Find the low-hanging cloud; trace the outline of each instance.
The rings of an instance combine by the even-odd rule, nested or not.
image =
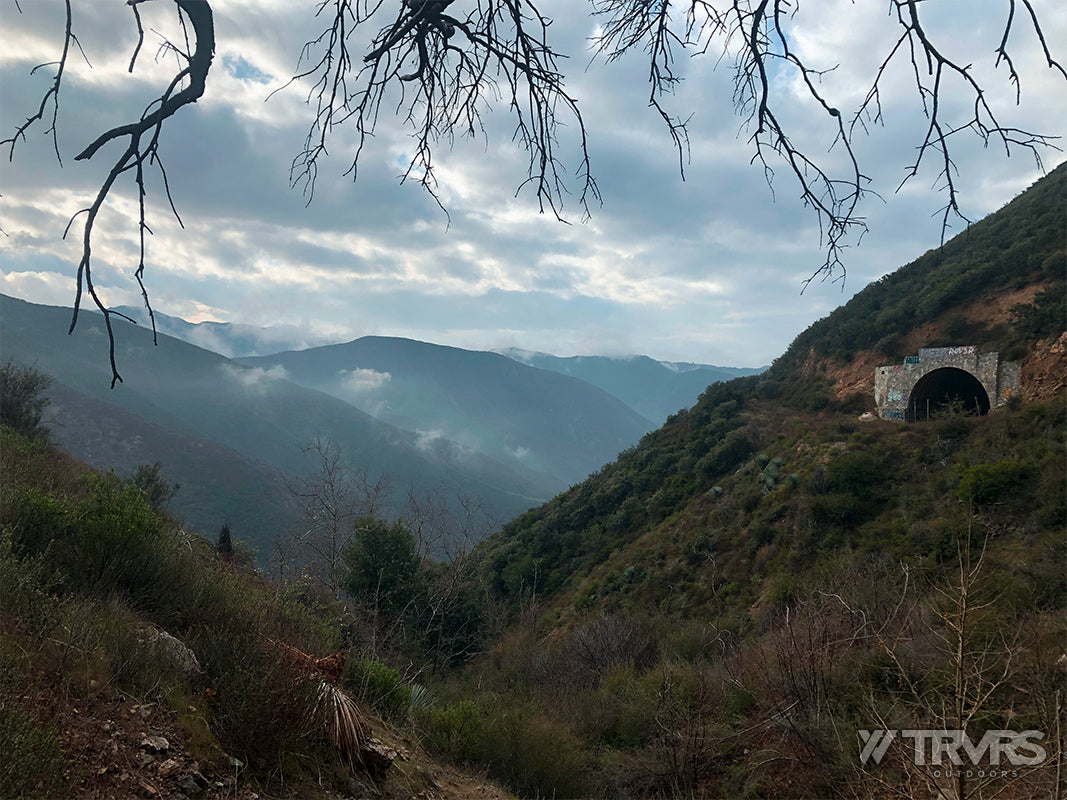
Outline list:
[[[338,375],[342,388],[347,392],[354,395],[363,395],[380,389],[391,381],[392,377],[389,372],[380,372],[372,369],[356,368],[351,370],[339,370]]]
[[[268,368],[256,367],[240,367],[228,363],[222,365],[221,369],[224,374],[252,393],[261,394],[267,391],[274,382],[288,380],[289,374],[283,366],[277,365]]]

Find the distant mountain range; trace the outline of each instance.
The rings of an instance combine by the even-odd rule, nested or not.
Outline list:
[[[295,507],[284,484],[313,470],[315,462],[303,449],[320,436],[336,443],[351,466],[365,471],[371,480],[387,475],[401,503],[409,487],[419,494],[433,493],[454,503],[459,495],[476,498],[490,516],[503,521],[558,492],[560,482],[515,463],[506,464],[441,437],[430,438],[383,423],[346,402],[285,380],[280,371],[245,365],[163,334],[154,348],[150,330],[115,319],[117,357],[125,382],[111,390],[106,337],[101,316],[84,313],[73,336],[67,336],[70,309],[38,305],[0,295],[0,357],[32,366],[54,377],[49,423],[57,442],[77,457],[97,467],[128,473],[139,464],[161,461],[165,477],[182,485],[171,505],[194,528],[211,533],[229,519],[237,536],[254,542],[265,556],[270,542],[296,522]]]
[[[654,426],[614,396],[580,379],[532,367],[496,353],[471,351],[398,338],[364,337],[353,342],[240,360],[244,365],[267,371],[282,371],[287,379],[343,399],[396,426],[416,432],[422,438],[443,437],[506,462],[514,461],[554,478],[560,491],[613,459]]]
[[[766,367],[723,367],[700,363],[661,361],[642,355],[612,357],[600,355],[564,357],[516,348],[507,348],[495,352],[526,365],[580,379],[616,397],[648,421],[645,431],[655,428],[669,415],[695,404],[698,397],[710,384],[764,371]],[[391,367],[384,355],[383,337],[363,337],[364,344],[345,353],[335,348],[348,347],[322,341],[321,337],[301,328],[285,325],[262,327],[234,323],[214,322],[191,323],[156,311],[156,328],[161,332],[232,358],[266,356],[327,346],[322,354],[307,357],[316,366],[300,372],[308,377],[296,380],[347,400],[375,415],[381,406],[371,399],[374,377],[366,374],[366,382],[352,375],[343,387],[324,371],[330,358],[340,358],[337,369],[344,369],[352,355],[366,356],[379,365],[363,364],[359,368],[388,372],[393,375],[404,370],[403,366]],[[118,307],[118,311],[146,325],[147,316],[143,307]],[[411,356],[417,342],[405,348],[398,345],[392,351],[401,359]],[[457,348],[442,348],[434,352],[440,355]],[[401,423],[402,428],[414,423],[410,419]]]
[[[643,416],[659,425],[671,414],[694,405],[698,397],[710,384],[762,372],[767,367],[753,368],[723,367],[687,362],[658,361],[643,355],[626,357],[580,356],[565,358],[543,353],[511,348],[499,352],[509,357],[535,367],[579,378],[614,395]]]
[[[760,371],[655,361],[645,356],[564,358],[514,349],[501,353],[472,351],[398,338],[370,336],[350,342],[261,354],[278,345],[304,346],[314,339],[296,327],[263,328],[219,322],[193,323],[156,312],[159,347],[153,347],[143,308],[116,309],[142,324],[134,325],[116,318],[117,356],[125,382],[110,391],[105,332],[99,314],[84,314],[73,337],[66,334],[70,311],[0,296],[0,357],[33,365],[54,377],[51,415],[54,438],[74,455],[95,466],[130,473],[140,464],[162,462],[164,475],[183,486],[171,504],[194,527],[207,532],[230,520],[237,534],[263,547],[295,523],[298,511],[287,485],[313,468],[304,448],[318,437],[337,443],[347,461],[373,479],[385,474],[401,494],[411,487],[422,493],[474,496],[490,516],[501,522],[550,497],[611,461],[674,411],[691,406],[709,383]]]

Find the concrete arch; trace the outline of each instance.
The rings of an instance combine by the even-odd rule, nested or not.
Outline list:
[[[963,408],[967,413],[984,415],[989,412],[991,405],[989,395],[982,383],[977,377],[967,370],[955,367],[941,367],[928,372],[917,381],[911,391],[905,418],[909,422],[928,419],[942,409],[954,403],[961,403]]]
[[[1009,399],[1021,393],[1021,362],[1001,361],[998,353],[980,353],[975,345],[939,348],[923,348],[914,356],[907,356],[903,364],[879,366],[875,374],[875,401],[881,419],[902,421],[927,418],[927,405],[931,412],[958,397],[974,413],[985,414],[1007,403]]]

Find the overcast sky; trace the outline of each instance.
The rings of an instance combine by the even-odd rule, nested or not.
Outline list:
[[[897,192],[924,130],[906,69],[887,74],[881,101],[885,122],[856,144],[876,192],[862,207],[871,231],[847,253],[845,282],[802,284],[824,260],[816,219],[797,201],[797,186],[781,167],[771,190],[746,145],[749,134],[733,111],[730,63],[708,56],[678,64],[685,80],[670,106],[691,120],[692,150],[683,183],[667,132],[647,103],[646,66],[638,56],[611,65],[590,57],[589,39],[597,30],[585,2],[560,0],[538,4],[555,21],[550,30],[587,123],[592,167],[604,198],[586,223],[573,205],[566,225],[538,212],[533,194],[518,192],[527,157],[512,145],[506,107],[486,114],[487,140],[465,141],[435,155],[448,219],[420,187],[398,183],[411,140],[397,120],[383,119],[364,156],[357,182],[343,176],[352,156],[352,133],[337,133],[310,204],[288,185],[289,166],[312,119],[299,86],[265,98],[293,74],[302,43],[316,35],[315,0],[212,0],[218,42],[205,96],[169,121],[160,144],[183,231],[153,185],[146,281],[156,310],[187,319],[295,325],[315,344],[373,334],[401,336],[474,349],[514,346],[564,355],[641,353],[664,359],[741,366],[766,365],[800,332],[872,281],[938,245],[942,205],[934,162]],[[0,167],[0,291],[36,302],[72,305],[81,226],[63,241],[64,226],[100,184],[116,145],[86,164],[72,158],[102,130],[134,119],[173,72],[173,61],[155,60],[159,31],[173,28],[174,6],[163,1],[141,5],[148,41],[132,76],[126,71],[137,33],[131,12],[119,0],[74,0],[75,30],[92,68],[74,54],[63,88],[58,123],[61,167],[40,124]],[[1006,0],[931,0],[922,6],[941,45],[973,65],[1008,124],[1056,136],[1067,134],[1067,83],[1047,68],[1023,17],[1011,42],[1023,89],[1017,108],[1005,68],[992,71],[993,53],[1002,31]],[[822,86],[845,114],[861,99],[894,34],[888,1],[807,0],[794,41],[817,65],[838,66]],[[47,67],[30,76],[34,64],[55,60],[62,44],[63,4],[58,0],[0,1],[0,139],[36,109],[53,73]],[[964,211],[972,220],[994,211],[1041,176],[1033,156],[972,139],[959,140],[956,155]],[[121,182],[97,228],[94,252],[97,285],[109,305],[138,304],[134,185]],[[773,88],[795,125],[794,135],[819,155],[830,146],[824,117],[806,116],[795,80],[781,75]],[[1058,0],[1035,0],[1049,44],[1067,46],[1067,6]],[[1046,171],[1065,158],[1055,150],[1043,153]],[[564,159],[573,162],[568,129],[560,140]]]

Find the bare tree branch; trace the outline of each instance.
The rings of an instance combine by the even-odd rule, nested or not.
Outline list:
[[[1055,147],[1056,137],[1010,126],[989,98],[990,89],[966,61],[954,59],[926,25],[922,0],[885,0],[897,34],[887,42],[867,92],[857,106],[840,110],[825,79],[838,65],[814,63],[795,43],[801,0],[590,0],[600,29],[593,46],[609,63],[637,50],[648,60],[649,105],[663,121],[676,150],[683,179],[690,154],[690,115],[672,112],[670,99],[684,77],[679,58],[710,55],[733,65],[733,107],[744,122],[753,163],[760,165],[771,188],[778,171],[784,171],[819,224],[826,260],[808,279],[844,279],[843,251],[868,230],[861,203],[876,191],[856,149],[858,137],[883,122],[882,90],[892,69],[902,65],[910,72],[914,99],[927,118],[916,138],[914,159],[904,170],[901,187],[931,164],[947,200],[941,212],[943,242],[954,219],[966,223],[953,153],[962,133],[1002,146],[1006,154],[1030,153],[1040,166],[1042,150]],[[541,209],[564,221],[565,204],[573,197],[585,215],[600,196],[591,168],[586,126],[576,96],[567,89],[561,65],[566,57],[550,43],[551,20],[531,0],[321,0],[316,11],[323,33],[304,45],[291,83],[306,82],[312,118],[303,148],[291,164],[290,179],[312,200],[319,167],[338,128],[353,128],[356,142],[346,174],[357,177],[359,164],[383,114],[398,117],[411,136],[411,152],[400,180],[420,183],[443,209],[433,156],[460,137],[488,136],[481,116],[493,105],[505,104],[514,124],[513,139],[528,155],[526,175],[515,192],[532,191]],[[202,97],[214,52],[214,26],[209,0],[172,0],[186,37],[184,49],[166,41],[162,48],[179,60],[179,69],[159,97],[135,120],[103,132],[75,157],[85,161],[116,140],[126,145],[106,174],[92,203],[72,217],[71,224],[85,214],[72,331],[86,290],[103,313],[109,336],[113,387],[119,380],[110,312],[97,293],[92,274],[92,240],[99,212],[119,178],[128,172],[138,190],[140,257],[135,273],[154,329],[154,318],[144,282],[146,220],[145,166],[159,168],[168,201],[177,216],[158,146],[163,126],[172,115]],[[1053,55],[1032,0],[999,0],[1006,14],[991,49],[993,67],[1004,66],[1017,103],[1023,91],[1010,44],[1018,33],[1036,41],[1047,67],[1067,80],[1067,70]],[[4,141],[12,159],[16,145],[37,122],[48,126],[58,156],[58,101],[72,44],[77,45],[70,0],[65,0],[64,40],[59,61],[36,66],[57,68],[37,110]],[[804,107],[816,110],[823,121],[824,153],[810,146],[810,132],[791,119],[794,97],[774,88],[785,79],[802,89]],[[128,68],[133,71],[145,37],[138,0],[129,0],[138,34]],[[575,147],[573,159],[565,154],[564,145]]]
[[[27,130],[36,123],[44,120],[47,109],[51,104],[51,121],[46,133],[51,135],[57,159],[62,164],[62,158],[58,143],[57,125],[59,104],[59,95],[63,80],[71,44],[81,47],[72,29],[72,13],[70,0],[65,0],[65,28],[62,52],[58,61],[36,65],[31,71],[31,75],[44,68],[55,66],[56,70],[52,83],[43,96],[37,111],[16,128],[15,132],[10,138],[0,141],[0,146],[7,145],[9,149],[9,161],[13,160],[16,143],[21,139],[25,141]]]
[[[450,147],[458,136],[472,137],[484,133],[481,114],[495,99],[506,102],[516,122],[513,137],[529,155],[528,177],[519,188],[532,187],[540,207],[561,219],[568,171],[557,151],[559,129],[568,119],[574,126],[580,159],[574,169],[579,205],[587,214],[589,203],[600,198],[591,170],[585,125],[574,97],[565,90],[558,62],[562,57],[548,42],[549,21],[530,0],[481,0],[464,16],[446,13],[455,0],[403,0],[392,22],[379,30],[358,67],[351,51],[353,33],[384,8],[382,3],[324,0],[318,10],[329,22],[322,35],[305,45],[294,81],[311,81],[308,101],[316,110],[304,147],[292,164],[291,179],[311,198],[320,161],[327,152],[327,138],[337,126],[353,124],[358,141],[349,172],[355,178],[365,145],[374,132],[384,107],[393,108],[411,132],[414,150],[401,180],[415,179],[440,203],[432,153],[442,143]]]
[[[830,70],[807,63],[791,45],[789,34],[800,6],[799,0],[732,0],[728,2],[690,0],[679,22],[671,24],[672,0],[593,0],[595,12],[603,22],[598,48],[611,61],[640,48],[649,60],[650,103],[664,119],[681,158],[688,145],[688,123],[664,111],[664,96],[674,91],[680,80],[673,67],[677,49],[699,56],[718,49],[721,58],[734,62],[734,108],[748,124],[754,163],[762,164],[769,183],[775,178],[775,165],[783,162],[799,187],[801,202],[813,211],[822,231],[826,260],[810,278],[844,278],[843,251],[852,234],[862,234],[868,229],[859,204],[873,190],[854,149],[854,135],[882,121],[881,85],[891,63],[910,56],[915,91],[929,122],[901,185],[916,176],[926,156],[937,156],[940,181],[949,198],[942,212],[942,242],[953,218],[968,221],[961,210],[951,147],[954,135],[969,131],[986,143],[999,140],[1009,155],[1018,148],[1030,153],[1040,162],[1041,149],[1053,147],[1056,138],[1003,125],[986,98],[986,88],[975,78],[970,65],[948,59],[929,35],[920,18],[920,0],[889,0],[890,10],[901,31],[878,68],[868,94],[846,123],[844,115],[819,87],[819,79]],[[832,133],[829,150],[837,148],[844,154],[844,167],[832,167],[797,144],[783,120],[787,100],[774,95],[769,72],[783,68],[802,82],[814,107],[827,115]],[[1019,100],[1019,80],[1008,50],[1008,40],[1015,27],[1015,0],[1004,0],[1008,13],[994,64],[1006,63]],[[1067,77],[1067,70],[1050,53],[1036,12],[1030,0],[1022,0],[1049,68]],[[950,121],[945,101],[962,92],[973,101],[973,118]]]
[[[80,215],[85,214],[82,242],[82,252],[77,271],[75,302],[69,332],[73,332],[78,321],[83,292],[88,292],[98,310],[103,314],[109,341],[109,357],[112,374],[111,387],[122,380],[115,357],[115,337],[110,318],[116,313],[107,307],[97,292],[92,275],[92,242],[98,215],[119,178],[130,171],[137,187],[139,216],[138,221],[140,256],[135,273],[152,325],[155,342],[155,319],[143,279],[145,264],[145,235],[152,232],[146,221],[144,165],[155,166],[160,170],[167,199],[180,224],[159,152],[159,141],[164,122],[184,106],[196,102],[203,94],[214,51],[214,29],[212,12],[208,0],[172,0],[178,11],[180,24],[190,23],[196,46],[188,53],[166,42],[165,47],[177,56],[182,66],[159,97],[148,106],[137,121],[114,127],[102,133],[76,156],[76,160],[91,160],[100,149],[112,141],[125,140],[126,146],[110,168],[90,205],[74,214],[64,232],[64,238]],[[66,0],[64,45],[51,86],[45,93],[37,112],[16,128],[14,135],[0,143],[8,146],[10,160],[19,139],[25,140],[27,129],[43,120],[51,105],[51,123],[47,131],[52,137],[57,157],[61,160],[57,136],[59,98],[71,45],[80,45],[74,32],[71,2]],[[133,12],[138,32],[138,39],[128,69],[133,72],[144,35],[138,5],[148,0],[126,0]],[[51,64],[37,66],[34,71]]]
[[[86,218],[84,225],[82,254],[77,273],[77,289],[70,328],[72,333],[78,320],[83,290],[88,291],[96,306],[103,313],[109,340],[109,354],[112,373],[111,387],[122,381],[115,359],[115,339],[110,318],[112,314],[100,298],[93,283],[91,261],[93,233],[98,214],[118,178],[132,169],[138,190],[140,259],[135,272],[152,324],[155,342],[155,328],[154,317],[143,282],[145,262],[145,233],[152,233],[145,221],[144,163],[157,165],[163,174],[165,190],[172,209],[173,203],[158,149],[163,122],[184,106],[196,102],[203,94],[214,51],[214,30],[212,13],[207,0],[173,0],[182,19],[187,18],[194,30],[195,48],[190,54],[171,48],[185,63],[158,99],[148,106],[138,121],[116,127],[104,132],[77,156],[76,160],[89,160],[106,144],[117,139],[127,139],[127,146],[111,167],[92,204],[84,211]],[[147,0],[127,0],[134,11],[140,36],[130,64],[132,71],[144,32],[135,6]]]

